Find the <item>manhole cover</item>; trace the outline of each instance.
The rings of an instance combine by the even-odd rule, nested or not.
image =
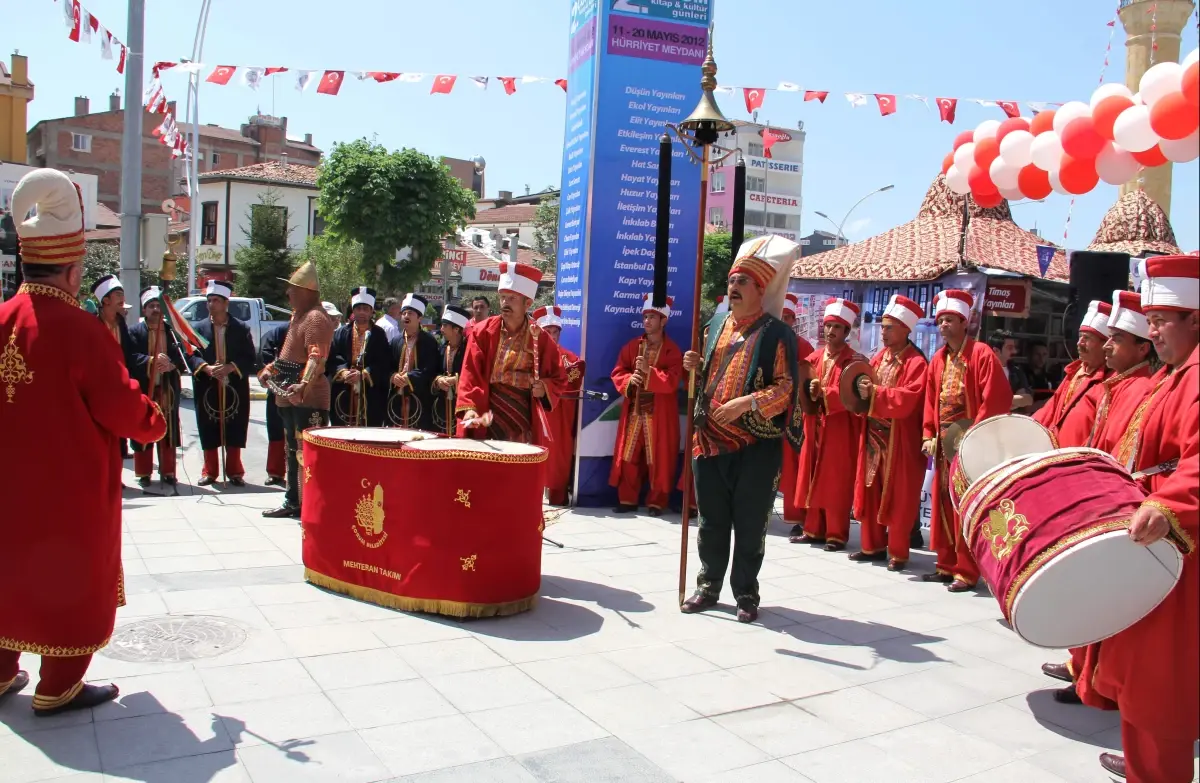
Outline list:
[[[109,645],[100,653],[106,657],[127,662],[180,662],[214,657],[240,647],[246,640],[246,631],[236,624],[220,618],[201,616],[181,616],[144,619],[116,629]]]

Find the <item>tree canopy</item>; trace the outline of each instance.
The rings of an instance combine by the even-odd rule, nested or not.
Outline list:
[[[259,196],[259,204],[251,204],[247,222],[249,229],[243,229],[248,244],[235,250],[237,280],[235,290],[239,296],[260,297],[266,302],[281,307],[287,307],[286,282],[294,270],[295,260],[288,244],[290,232],[287,209],[278,205],[280,194],[271,188]]]
[[[559,227],[559,218],[560,202],[558,197],[541,202],[538,206],[533,219],[534,231],[534,249],[541,256],[546,259],[545,269],[548,271],[556,268],[556,255]]]

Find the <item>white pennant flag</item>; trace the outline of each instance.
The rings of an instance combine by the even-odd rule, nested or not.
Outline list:
[[[91,39],[92,29],[91,25],[92,21],[90,13],[81,7],[80,18],[80,43],[90,43]]]
[[[522,76],[522,84],[532,84],[547,81],[546,77],[530,76]]]
[[[489,77],[483,76],[474,76],[470,77],[478,88],[486,90],[488,86]]]
[[[1048,110],[1051,104],[1039,101],[1027,101],[1026,104],[1035,112],[1043,112]]]
[[[793,92],[798,92],[802,89],[799,85],[788,82],[780,82],[777,89],[780,91]]]
[[[75,27],[74,7],[72,0],[63,0],[64,6],[65,23],[67,28],[72,29]]]
[[[732,86],[719,86],[713,91],[721,94],[734,94],[738,88]]]
[[[205,67],[202,63],[183,61],[176,66],[180,71],[188,73],[198,73]]]
[[[402,73],[399,79],[399,81],[411,83],[420,83],[425,77],[425,73]]]
[[[845,93],[846,100],[848,100],[852,107],[858,107],[865,106],[867,101],[865,94],[855,93]]]
[[[316,71],[308,70],[302,70],[297,72],[296,89],[301,92],[305,91],[310,83]]]
[[[256,67],[243,68],[242,78],[243,84],[253,89],[257,90],[260,85],[266,68]]]
[[[927,97],[915,94],[906,94],[905,97],[912,100],[922,102],[928,110],[930,108]]]
[[[105,28],[101,28],[100,33],[100,39],[102,55],[102,59],[109,60],[113,60],[112,41],[112,35]]]
[[[977,104],[983,107],[996,107],[997,105],[994,101],[982,99],[968,99],[969,101]]]

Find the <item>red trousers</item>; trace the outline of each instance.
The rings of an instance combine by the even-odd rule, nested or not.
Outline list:
[[[157,450],[160,476],[172,478],[176,475],[176,448],[168,444],[165,439],[155,444],[153,449],[149,448],[134,453],[134,470],[137,478],[149,478],[153,472],[154,462],[154,451]]]
[[[936,569],[938,573],[948,574],[961,581],[972,586],[978,583],[980,576],[978,565],[963,536],[960,517],[953,509],[947,487],[937,487],[937,501],[941,506],[941,516],[939,521],[946,520],[943,524],[952,528],[934,540],[939,544],[936,548]]]
[[[225,475],[229,478],[244,478],[245,472],[240,456],[241,449],[233,448],[227,448],[225,458]],[[216,479],[220,479],[220,449],[209,449],[204,451],[204,464],[202,475]]]
[[[889,558],[899,562],[908,562],[910,555],[910,543],[912,526],[895,524],[886,527],[875,522],[863,521],[860,526],[861,550],[867,554],[873,554],[882,551],[886,548]]]
[[[269,441],[266,470],[268,477],[283,479],[286,475],[286,453],[285,444],[283,440],[277,441]]]
[[[644,449],[635,449],[634,461],[621,461],[621,469],[618,485],[618,496],[621,505],[638,506],[642,487],[649,477],[649,468],[646,458]],[[648,507],[661,510],[667,507],[669,500],[669,492],[656,492],[651,484],[647,494],[646,503]]]
[[[812,538],[845,544],[849,537],[850,518],[848,514],[830,514],[827,510],[820,508],[807,508],[805,512],[804,532]]]
[[[66,657],[51,657],[45,656],[41,657],[40,678],[35,690],[33,705],[34,709],[44,710],[58,707],[72,700],[83,687],[83,680],[93,655],[89,654],[80,656]],[[20,652],[0,648],[0,693],[1,695],[18,675]]]
[[[783,461],[780,485],[780,489],[783,493],[784,507],[783,520],[793,525],[804,523],[805,515],[805,509],[797,505],[795,501],[795,489],[799,466],[799,453],[785,440],[783,452]]]
[[[1188,783],[1193,780],[1194,762],[1194,741],[1190,739],[1156,737],[1136,727],[1123,719],[1121,723],[1122,746],[1126,764],[1127,782],[1132,783]]]

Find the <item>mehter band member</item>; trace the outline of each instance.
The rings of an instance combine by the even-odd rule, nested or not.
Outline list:
[[[350,322],[337,328],[333,337],[326,373],[331,377],[331,422],[337,426],[381,427],[385,424],[388,387],[387,380],[390,376],[392,363],[391,347],[385,329],[380,325],[371,323],[376,301],[375,290],[362,285],[352,291],[350,300],[351,312]]]
[[[435,337],[421,328],[421,321],[428,305],[424,297],[409,292],[402,302],[400,336],[393,341],[390,347],[391,360],[390,367],[395,368],[390,377],[390,384],[393,388],[387,401],[388,421],[394,426],[433,431],[434,427],[432,386],[441,364],[440,354]]]
[[[285,486],[287,465],[285,440],[283,424],[276,401],[276,394],[268,388],[266,395],[265,416],[268,445],[265,486]],[[259,363],[264,367],[275,361],[288,333],[288,323],[281,323],[262,336],[259,352]]]
[[[1051,431],[1060,447],[1083,446],[1091,431],[1096,409],[1084,402],[1088,392],[1101,386],[1111,373],[1105,364],[1104,345],[1108,338],[1108,322],[1113,308],[1106,302],[1091,301],[1080,326],[1077,347],[1079,358],[1066,366],[1063,379],[1050,401],[1040,408],[1033,417]]]
[[[703,612],[717,605],[730,555],[730,538],[733,534],[732,567],[729,580],[737,605],[737,621],[749,624],[757,618],[760,599],[758,577],[765,553],[766,533],[782,468],[782,448],[797,383],[796,335],[780,319],[791,267],[800,257],[800,245],[772,234],[743,244],[727,278],[731,313],[715,315],[709,323],[704,338],[704,355],[689,350],[683,357],[683,370],[696,369],[695,436],[690,448],[700,517],[697,545],[700,562],[696,592],[680,606],[683,613]]]
[[[87,709],[117,697],[117,686],[83,683],[93,654],[107,645],[114,629],[117,608],[125,603],[120,551],[122,520],[120,437],[151,444],[166,435],[167,424],[161,412],[129,376],[120,346],[106,327],[77,303],[85,251],[83,209],[79,191],[65,173],[43,167],[23,176],[11,196],[12,215],[21,219],[36,208],[36,216],[17,224],[25,280],[13,297],[0,305],[0,499],[0,692],[0,704],[29,684],[30,676],[18,668],[21,652],[40,656],[40,678],[31,704],[37,717]]]
[[[140,292],[143,321],[129,328],[132,363],[130,369],[131,375],[137,379],[144,393],[158,404],[166,417],[169,425],[167,435],[155,443],[132,442],[131,447],[134,452],[134,468],[138,483],[144,489],[150,486],[154,463],[154,453],[157,448],[160,479],[165,486],[173,487],[177,484],[176,471],[176,450],[182,443],[179,421],[181,394],[181,377],[186,368],[176,335],[165,322],[161,301],[162,291],[156,286],[151,286]]]
[[[654,307],[652,294],[644,294],[642,311],[643,335],[628,342],[621,350],[611,376],[613,384],[623,399],[609,483],[619,491],[616,513],[631,513],[638,509],[643,488],[647,481],[646,502],[650,516],[661,516],[667,507],[671,490],[674,485],[680,438],[679,427],[678,392],[682,376],[682,354],[677,344],[666,335],[665,329],[674,300],[668,296],[663,307]]]
[[[784,521],[792,525],[790,537],[799,537],[803,535],[804,507],[796,502],[796,484],[799,465],[799,451],[792,446],[791,442],[785,439],[780,491],[783,496],[783,513]],[[783,322],[796,333],[796,323],[800,308],[799,295],[789,292],[786,296],[782,317]],[[798,361],[806,361],[814,350],[811,343],[797,333]],[[797,408],[791,412],[796,419],[794,423],[798,427],[802,426],[802,411]]]
[[[440,330],[444,340],[440,353],[440,361],[438,374],[433,383],[434,421],[437,431],[453,438],[455,423],[455,405],[458,381],[465,353],[466,328],[470,320],[470,314],[464,307],[449,304],[443,311],[440,324]]]
[[[579,396],[583,387],[586,367],[585,362],[573,352],[563,347],[559,342],[562,330],[562,309],[556,306],[547,306],[534,310],[531,315],[534,323],[548,335],[558,348],[561,363],[566,379],[559,405],[547,415],[552,438],[546,465],[547,500],[550,505],[563,506],[568,505],[568,492],[574,463],[576,436],[576,419],[579,403]]]
[[[112,274],[101,277],[92,287],[92,296],[99,305],[96,315],[121,348],[127,368],[132,366],[132,344],[129,336],[125,313],[132,308],[126,301],[124,289],[117,275]],[[120,439],[120,450],[122,460],[131,457],[128,443],[125,439]]]

